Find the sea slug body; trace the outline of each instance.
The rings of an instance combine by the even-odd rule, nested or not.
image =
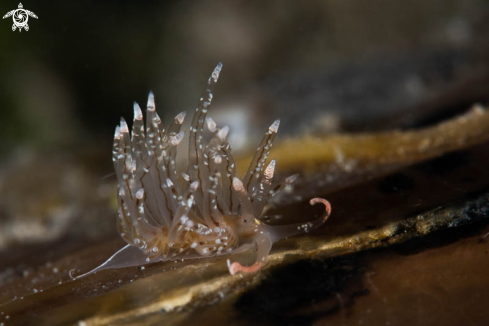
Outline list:
[[[131,133],[123,118],[115,132],[112,157],[118,181],[118,212],[117,225],[120,235],[128,244],[101,265],[87,273],[72,278],[76,279],[104,269],[143,265],[159,261],[203,257],[237,253],[246,250],[256,250],[256,262],[250,266],[243,266],[238,262],[227,262],[230,274],[256,271],[263,265],[273,243],[281,239],[312,230],[324,223],[331,213],[330,204],[324,199],[314,198],[309,201],[311,205],[318,203],[325,205],[325,214],[309,222],[283,226],[270,226],[261,221],[266,205],[271,197],[275,195],[296,179],[296,174],[275,185],[273,179],[276,163],[274,159],[265,165],[280,123],[279,119],[273,122],[262,139],[243,179],[237,177],[232,151],[227,140],[229,127],[219,128],[213,120],[207,116],[213,96],[212,92],[223,65],[219,62],[208,81],[207,86],[194,114],[189,133],[188,168],[186,173],[177,171],[176,156],[178,146],[184,138],[184,131],[180,130],[185,117],[185,112],[178,114],[165,131],[155,108],[154,96],[151,92],[148,99],[145,128],[142,112],[138,104],[134,103],[134,120]]]

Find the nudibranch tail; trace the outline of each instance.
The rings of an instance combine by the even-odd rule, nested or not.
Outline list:
[[[121,268],[131,266],[143,265],[147,263],[146,259],[147,259],[146,255],[138,248],[134,246],[128,244],[114,254],[107,260],[102,264],[86,273],[77,276],[73,276],[73,273],[77,270],[73,269],[69,271],[69,275],[72,280],[75,280],[95,273],[102,270],[109,269]]]
[[[221,128],[207,115],[213,99],[213,90],[222,68],[222,63],[218,63],[212,73],[193,116],[188,132],[180,131],[187,113],[180,112],[165,129],[156,111],[154,93],[149,93],[145,119],[138,103],[133,104],[134,117],[131,131],[123,117],[115,130],[112,157],[118,183],[118,208],[117,228],[121,236],[128,244],[95,269],[75,277],[69,272],[74,280],[105,269],[131,266],[167,260],[213,256],[236,253],[248,250],[256,250],[256,262],[247,268],[236,262],[228,265],[230,273],[257,271],[262,266],[274,242],[296,234],[307,232],[321,225],[331,213],[331,207],[326,200],[318,198],[311,199],[311,205],[322,202],[326,209],[325,216],[306,223],[284,226],[268,226],[261,220],[271,198],[297,179],[297,175],[290,176],[281,182],[275,183],[274,178],[277,161],[267,160],[280,124],[278,119],[271,124],[260,143],[243,179],[238,178],[232,151],[227,139],[229,127],[225,126]],[[187,133],[189,143],[187,172],[179,171],[176,162],[177,150]]]

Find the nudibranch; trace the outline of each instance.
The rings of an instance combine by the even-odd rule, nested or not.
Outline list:
[[[186,112],[179,113],[166,130],[162,126],[161,121],[155,110],[154,94],[150,93],[147,104],[145,129],[141,108],[134,103],[134,119],[131,133],[123,117],[115,130],[112,157],[118,181],[118,210],[117,227],[120,235],[128,243],[101,265],[86,273],[72,278],[77,279],[104,269],[143,265],[159,261],[216,256],[251,250],[257,251],[255,263],[250,266],[243,266],[239,262],[227,263],[231,274],[256,271],[263,265],[273,243],[281,239],[312,230],[324,223],[331,213],[331,205],[323,198],[314,198],[309,201],[311,205],[318,203],[325,205],[325,213],[309,222],[282,226],[269,226],[262,221],[269,199],[294,181],[298,175],[292,176],[277,184],[272,184],[276,161],[272,160],[265,166],[274,139],[279,127],[280,119],[273,122],[260,143],[243,179],[237,177],[232,151],[227,139],[228,127],[218,128],[215,122],[207,116],[213,96],[212,92],[221,71],[222,63],[218,63],[208,81],[207,86],[194,114],[189,133],[188,166],[186,173],[177,171],[176,155],[178,146],[184,138],[184,131],[180,131]]]

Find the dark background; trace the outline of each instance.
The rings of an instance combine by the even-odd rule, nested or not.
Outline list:
[[[81,143],[96,143],[109,149],[114,128],[122,114],[130,121],[133,100],[144,105],[149,90],[155,92],[158,112],[165,118],[184,110],[190,112],[196,104],[208,76],[217,62],[221,61],[225,64],[217,90],[215,106],[227,110],[243,110],[254,118],[251,125],[263,128],[280,116],[287,132],[304,133],[312,125],[318,130],[326,131],[375,129],[380,126],[369,125],[372,113],[383,115],[414,106],[434,88],[477,70],[476,63],[486,63],[488,3],[484,1],[415,0],[396,2],[384,0],[359,1],[304,1],[266,1],[24,1],[24,8],[33,11],[40,19],[29,18],[29,32],[11,32],[11,17],[0,21],[0,146],[3,160],[20,147],[69,147]],[[19,5],[17,1],[3,1],[0,5],[2,16]]]

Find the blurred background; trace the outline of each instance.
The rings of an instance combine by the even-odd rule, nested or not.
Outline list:
[[[217,62],[224,61],[224,69],[216,93],[216,109],[245,112],[283,118],[283,124],[298,132],[294,125],[322,123],[306,118],[320,114],[332,116],[329,128],[368,129],[375,111],[387,113],[413,106],[432,89],[458,78],[478,64],[484,63],[488,45],[486,23],[489,4],[482,0],[452,1],[430,0],[426,1],[412,0],[399,3],[385,0],[357,1],[320,1],[300,2],[272,1],[105,1],[101,2],[33,1],[24,3],[24,8],[35,12],[40,19],[29,18],[29,32],[11,32],[12,18],[1,19],[0,38],[0,102],[1,114],[0,143],[3,159],[21,146],[51,147],[93,142],[108,145],[120,115],[130,120],[133,100],[144,105],[149,90],[154,90],[159,113],[166,119],[183,110],[191,111],[196,104],[208,76]],[[17,8],[17,1],[4,1],[0,7],[4,13]],[[306,117],[297,121],[287,121],[285,114]],[[270,123],[256,118],[262,128]]]
[[[231,126],[230,141],[237,156],[251,152],[274,119],[281,118],[277,144],[309,134],[326,138],[333,133],[368,134],[389,130],[416,130],[464,114],[474,103],[489,104],[489,1],[480,0],[412,0],[236,1],[226,0],[204,1],[175,0],[169,1],[48,1],[26,0],[22,7],[35,13],[39,19],[28,17],[29,31],[12,31],[12,16],[0,20],[0,289],[1,314],[10,309],[20,318],[27,310],[34,317],[43,310],[48,320],[54,308],[88,299],[133,281],[133,274],[99,274],[100,280],[114,283],[104,289],[89,278],[83,286],[67,283],[70,268],[86,269],[97,255],[102,259],[122,245],[115,226],[117,212],[116,185],[111,159],[113,135],[121,116],[132,122],[134,100],[144,108],[150,90],[155,94],[157,111],[166,124],[179,112],[187,111],[189,121],[209,76],[218,61],[224,62],[210,114],[219,124]],[[474,268],[456,274],[442,273],[450,267],[465,266],[460,259],[434,252],[441,262],[439,269],[431,268],[432,256],[415,263],[390,251],[391,265],[370,268],[380,274],[374,281],[393,278],[382,285],[392,289],[392,303],[403,290],[406,298],[388,307],[400,323],[423,324],[418,316],[451,319],[460,304],[465,303],[458,320],[469,320],[472,305],[482,320],[487,320],[483,298],[486,277],[479,261],[487,261],[487,250],[477,244],[480,230],[474,227],[473,251],[456,250]],[[452,202],[451,192],[456,192],[458,201],[485,181],[484,151],[474,148],[449,156],[425,174],[413,168],[412,179],[400,174],[363,187],[338,193],[332,207],[349,207],[363,223],[360,231],[381,227],[363,216],[390,216],[399,202],[409,209],[407,216],[417,216],[420,202],[428,209]],[[324,263],[306,262],[304,268],[291,267],[285,278],[269,277],[280,282],[261,293],[278,295],[271,300],[244,299],[243,307],[275,316],[264,302],[274,304],[289,297],[288,285],[297,282],[293,298],[316,307],[316,299],[300,295],[305,282],[311,291],[328,292],[335,301],[331,311],[345,311],[340,293],[324,275],[346,282],[352,267],[331,272],[331,261]],[[18,7],[20,0],[0,1],[0,16]],[[130,293],[128,302],[145,305],[148,291],[143,285],[139,298]],[[353,226],[354,222],[337,214],[328,225]],[[423,298],[432,296],[440,312],[428,309]],[[102,295],[100,301],[85,302],[85,308],[105,307]],[[287,314],[291,306],[276,304],[276,315]],[[292,194],[304,196],[295,209],[309,209],[305,193]],[[368,286],[376,303],[377,290],[366,271]],[[442,186],[435,196],[427,189],[438,179]],[[219,317],[219,305],[210,309],[210,322]],[[387,301],[379,299],[378,312],[382,320]],[[368,195],[382,202],[379,207],[369,207]],[[145,270],[165,278],[159,266]],[[155,289],[163,289],[161,281],[155,281],[151,293],[156,298]],[[447,286],[457,281],[463,283],[459,292]],[[366,314],[374,307],[370,300],[364,300]],[[433,283],[422,282],[424,275],[432,275]],[[433,248],[447,243],[435,238]],[[46,306],[34,310],[35,299]],[[118,292],[113,292],[114,303],[120,302]],[[426,267],[412,273],[414,265]],[[437,196],[444,199],[438,202],[428,199]],[[461,187],[457,175],[467,183]],[[398,290],[402,279],[406,289]],[[351,301],[361,292],[352,292]],[[486,203],[479,210],[486,213]]]
[[[0,20],[0,220],[0,247],[3,257],[11,255],[7,248],[12,246],[81,239],[98,240],[109,234],[115,235],[115,183],[110,158],[113,131],[121,116],[132,121],[132,105],[135,100],[144,107],[150,89],[155,93],[157,110],[165,122],[182,110],[192,113],[213,67],[221,60],[225,63],[215,94],[212,115],[219,123],[231,125],[231,143],[237,152],[247,149],[278,116],[282,119],[280,139],[305,134],[326,134],[334,132],[365,132],[401,128],[417,128],[459,114],[476,102],[486,103],[489,97],[488,29],[489,5],[487,1],[413,0],[398,2],[385,0],[269,1],[33,1],[23,2],[24,8],[35,13],[39,19],[29,18],[30,31],[12,32],[12,17]],[[1,1],[0,8],[2,15],[18,7],[17,1]]]

